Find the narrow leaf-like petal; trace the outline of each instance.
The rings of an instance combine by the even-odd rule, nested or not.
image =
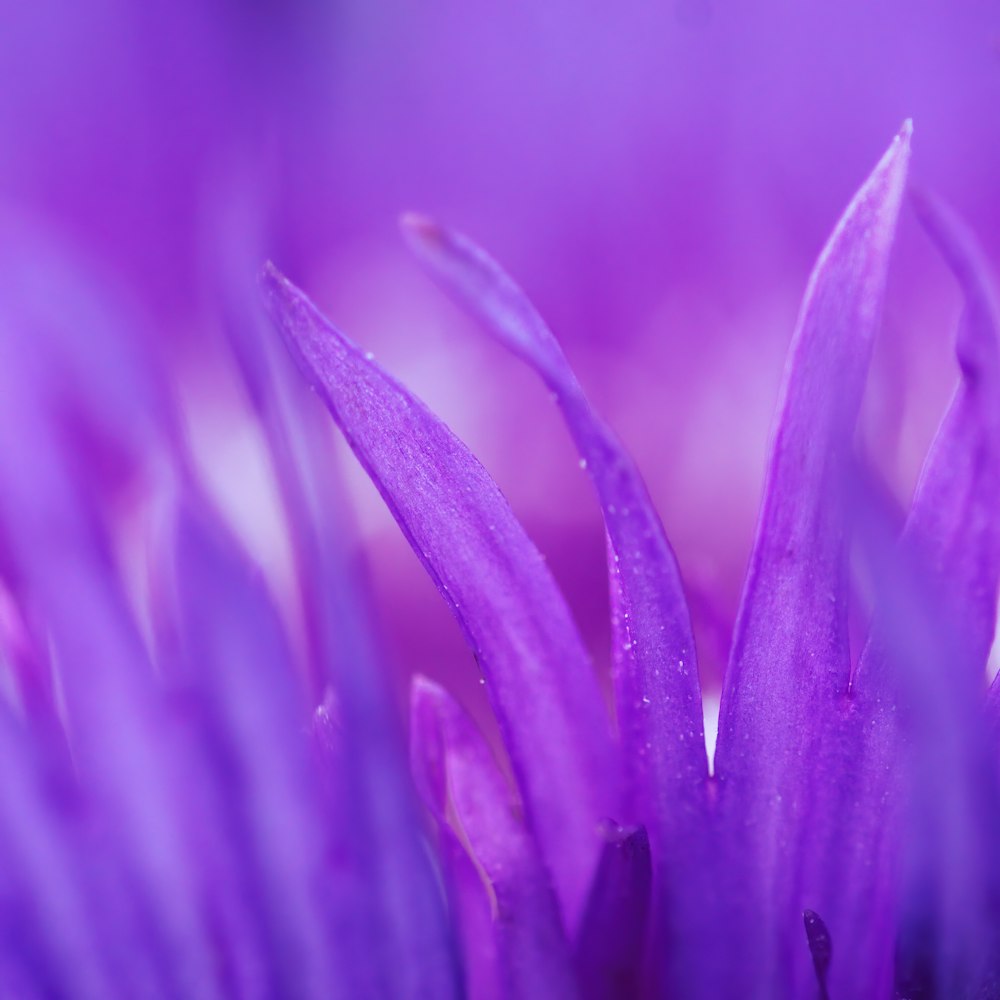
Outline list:
[[[1000,779],[982,708],[982,683],[971,684],[969,648],[960,620],[940,598],[941,582],[925,548],[906,532],[901,545],[879,504],[868,499],[861,508],[858,533],[877,597],[871,634],[859,667],[856,697],[861,705],[890,705],[899,738],[896,754],[866,761],[856,793],[868,799],[868,809],[854,813],[870,824],[870,851],[882,839],[891,852],[890,872],[898,940],[896,976],[899,994],[967,997],[994,996],[1000,980],[1000,873],[995,842],[1000,823]],[[844,871],[842,893],[858,881],[862,871]],[[873,735],[861,748],[878,744],[879,718],[873,716]],[[883,800],[875,798],[880,783]]]
[[[264,588],[230,540],[206,512],[192,512],[187,505],[179,512],[175,534],[176,564],[175,592],[187,674],[211,722],[231,788],[228,795],[235,813],[229,819],[245,861],[246,878],[259,902],[273,985],[306,996],[349,996],[349,966],[336,971],[331,952],[331,887],[325,884],[326,844],[314,784],[308,771],[304,726],[305,711],[296,689],[295,670],[279,621]],[[369,956],[354,962],[359,965],[372,960]]]
[[[418,757],[430,757],[427,767],[444,779],[458,834],[469,844],[469,850],[492,887],[496,910],[493,928],[496,940],[498,966],[503,996],[569,998],[575,995],[570,957],[550,879],[531,836],[513,810],[510,791],[486,743],[470,719],[442,688],[420,677],[414,682],[412,716]]]
[[[347,937],[379,941],[379,955],[370,961],[383,978],[383,991],[400,997],[449,996],[457,987],[457,961],[438,881],[421,836],[418,807],[413,791],[389,671],[372,636],[363,585],[349,551],[351,524],[335,470],[330,466],[327,416],[315,400],[302,393],[297,367],[253,302],[260,241],[253,206],[236,203],[222,221],[224,273],[220,276],[230,339],[247,394],[254,405],[267,446],[288,527],[303,619],[307,681],[319,702],[330,688],[337,708],[335,725],[323,709],[316,719],[323,735],[319,765],[328,788],[329,821],[338,838],[337,904],[353,915]]]
[[[982,256],[964,227],[945,206],[927,195],[912,197],[922,223],[960,282],[965,302],[955,349],[963,378],[928,455],[904,531],[910,543],[920,546],[947,586],[943,595],[966,640],[975,684],[982,684],[982,669],[994,638],[1000,571],[1000,519],[997,514],[1000,497],[1000,309]]]
[[[730,849],[752,873],[747,889],[752,923],[745,936],[758,938],[771,990],[784,990],[789,977],[801,989],[815,977],[801,935],[801,913],[805,907],[823,913],[835,941],[843,937],[826,900],[798,899],[808,855],[831,834],[824,789],[840,789],[846,780],[852,740],[833,734],[848,691],[850,662],[847,628],[848,591],[846,575],[847,497],[853,433],[865,383],[872,342],[878,325],[890,252],[906,178],[910,129],[908,123],[851,203],[823,251],[810,280],[790,354],[759,519],[723,692],[716,760],[723,816],[736,843]]]
[[[270,267],[262,278],[271,314],[310,382],[315,385],[464,629],[481,666],[523,796],[527,817],[555,879],[567,920],[573,923],[597,859],[597,820],[613,811],[619,793],[616,758],[595,676],[565,604],[547,568],[487,472],[441,422],[326,321],[307,298]]]
[[[955,347],[962,380],[926,459],[897,554],[872,553],[882,575],[881,600],[856,681],[860,693],[868,689],[899,702],[905,745],[901,759],[906,777],[901,853],[901,984],[944,995],[987,996],[1000,988],[1000,879],[994,839],[1000,823],[998,762],[981,709],[985,664],[995,628],[1000,555],[996,510],[1000,489],[1000,315],[989,274],[972,237],[947,208],[927,195],[914,198],[920,219],[956,275],[964,295],[965,307]]]
[[[581,995],[586,1000],[611,1000],[640,994],[651,891],[652,872],[649,840],[644,828],[625,829],[609,823],[605,831],[606,841],[575,947],[576,966]]]
[[[491,257],[463,235],[444,229],[423,216],[406,216],[402,228],[418,259],[456,301],[478,319],[493,337],[535,369],[555,396],[599,497],[610,542],[609,568],[616,604],[615,624],[616,703],[630,798],[629,815],[651,825],[655,847],[664,854],[674,851],[679,825],[690,819],[690,804],[703,796],[707,767],[697,666],[689,614],[676,561],[637,467],[612,432],[593,411],[557,341],[522,291]]]

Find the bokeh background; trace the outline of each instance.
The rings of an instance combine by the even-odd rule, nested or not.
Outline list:
[[[770,422],[784,356],[810,267],[842,208],[907,116],[915,120],[913,177],[954,203],[1000,263],[1000,5],[994,0],[562,0],[86,0],[0,3],[0,217],[8,237],[27,221],[67,247],[130,302],[137,338],[170,374],[207,476],[263,563],[280,578],[284,555],[273,517],[273,488],[224,345],[222,276],[247,273],[270,256],[344,328],[442,415],[490,468],[556,572],[598,662],[605,664],[608,636],[603,541],[597,508],[551,402],[532,377],[478,334],[418,271],[398,238],[395,219],[406,208],[426,211],[484,243],[524,285],[557,332],[594,401],[640,460],[691,590],[706,686],[717,687],[752,535]],[[949,343],[960,303],[945,269],[908,217],[902,226],[863,430],[893,488],[905,498],[955,378]],[[363,476],[331,433],[330,459],[341,464],[354,519],[342,517],[346,542],[365,555],[379,628],[395,669],[443,676],[481,714],[476,672],[455,625]]]

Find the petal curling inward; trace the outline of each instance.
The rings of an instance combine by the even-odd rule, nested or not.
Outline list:
[[[866,957],[866,949],[887,946],[876,934],[855,944],[861,923],[845,928],[827,892],[837,890],[828,877],[830,852],[847,851],[835,831],[849,829],[850,815],[837,812],[859,723],[844,719],[850,674],[847,622],[848,593],[846,557],[847,497],[853,435],[865,383],[908,166],[911,126],[907,123],[844,213],[812,273],[791,347],[765,483],[763,500],[723,689],[716,759],[722,817],[731,837],[740,830],[741,843],[730,847],[729,855],[748,875],[744,941],[761,954],[765,990],[808,989],[815,976],[801,944],[801,912],[810,907],[821,913],[867,987],[882,959]],[[819,888],[810,879],[822,851],[828,853]],[[820,898],[802,899],[804,888],[820,893]]]
[[[269,265],[261,278],[270,313],[309,382],[316,387],[463,629],[480,663],[522,795],[527,819],[553,875],[568,926],[574,926],[599,852],[596,826],[601,817],[614,812],[620,792],[618,764],[596,678],[565,603],[547,567],[491,478],[463,444],[422,404],[329,324],[301,292]]]
[[[554,394],[599,498],[609,538],[609,571],[619,613],[614,616],[616,706],[627,778],[629,817],[651,825],[655,851],[665,854],[675,848],[678,821],[687,812],[677,804],[701,801],[708,776],[699,681],[690,617],[676,560],[638,469],[617,438],[592,409],[559,344],[522,290],[488,254],[466,237],[421,216],[406,215],[401,227],[417,258],[448,294],[482,324],[492,337],[532,367]]]
[[[412,688],[412,710],[414,754],[418,769],[426,774],[425,788],[437,802],[439,818],[442,805],[446,806],[457,836],[468,845],[469,853],[491,886],[495,911],[492,925],[502,996],[569,998],[576,996],[569,951],[549,875],[541,861],[533,837],[514,813],[512,793],[481,734],[467,715],[444,689],[424,678],[417,677]]]

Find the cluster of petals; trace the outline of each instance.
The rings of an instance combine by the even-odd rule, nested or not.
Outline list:
[[[1000,688],[986,688],[1000,567],[1000,315],[978,249],[962,223],[932,197],[907,191],[911,128],[907,123],[849,204],[814,267],[792,343],[770,449],[763,499],[723,688],[715,760],[707,757],[698,661],[681,571],[636,465],[590,403],[555,338],[517,285],[472,241],[421,216],[404,217],[403,234],[421,265],[489,335],[537,374],[554,398],[597,495],[606,531],[613,642],[611,711],[567,604],[544,560],[487,471],[443,422],[331,323],[271,264],[260,275],[262,299],[234,296],[229,340],[275,482],[293,570],[287,587],[263,575],[204,487],[169,390],[152,361],[131,351],[127,320],[74,263],[38,239],[0,271],[0,585],[0,993],[16,997],[621,998],[1000,997]],[[908,511],[900,508],[859,449],[855,435],[899,214],[914,210],[965,297],[956,344],[958,387],[934,439]],[[323,413],[306,389],[318,394],[463,629],[485,684],[503,746],[494,746],[445,687],[419,676],[412,683],[408,726],[402,725],[352,561]]]

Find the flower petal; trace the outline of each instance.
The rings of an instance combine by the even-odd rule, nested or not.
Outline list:
[[[616,758],[596,679],[566,606],[546,566],[488,474],[452,433],[420,403],[323,319],[308,299],[270,266],[262,278],[269,310],[309,381],[315,385],[463,628],[482,668],[524,801],[527,817],[555,879],[567,921],[573,924],[597,858],[596,822],[616,805],[618,776]]]
[[[906,774],[905,835],[901,848],[902,904],[901,980],[909,987],[932,988],[942,995],[990,995],[1000,982],[1000,872],[994,836],[1000,825],[1000,775],[981,706],[986,660],[994,635],[1000,562],[1000,539],[995,504],[1000,492],[1000,314],[988,270],[972,237],[950,210],[928,195],[914,197],[919,217],[957,277],[966,299],[955,348],[963,378],[928,454],[896,554],[872,553],[882,576],[881,601],[857,676],[858,691],[884,692],[900,704]]]
[[[502,995],[514,997],[572,997],[576,995],[568,949],[551,883],[532,838],[512,809],[511,792],[483,738],[467,715],[442,688],[423,678],[416,678],[412,691],[412,715],[417,759],[427,758],[429,769],[446,782],[447,799],[454,816],[455,832],[468,843],[469,851],[491,885],[496,911],[493,925]]]
[[[649,840],[644,827],[625,829],[609,822],[605,831],[605,845],[588,901],[588,905],[575,944],[575,959],[581,995],[586,1000],[612,1000],[616,997],[640,996],[651,890],[652,872]]]
[[[747,869],[750,925],[744,929],[752,951],[759,950],[770,990],[784,990],[789,975],[801,990],[815,978],[798,922],[805,907],[822,913],[838,943],[848,939],[827,899],[802,899],[803,867],[832,833],[828,798],[842,789],[858,723],[847,720],[848,736],[837,733],[850,679],[847,610],[846,544],[852,437],[865,382],[908,165],[910,126],[908,122],[849,206],[824,249],[810,280],[789,358],[757,530],[723,690],[716,761],[722,815],[734,839],[729,854]]]
[[[492,258],[467,238],[418,215],[404,216],[402,229],[419,260],[457,302],[482,323],[488,333],[533,368],[553,392],[600,499],[609,540],[609,569],[616,611],[614,623],[616,704],[629,794],[626,816],[649,824],[657,854],[672,854],[678,836],[687,836],[691,805],[703,799],[707,768],[700,689],[690,618],[676,560],[638,469],[617,438],[592,409],[556,339],[522,291]]]
[[[927,457],[904,530],[907,540],[920,546],[947,584],[946,598],[966,642],[976,685],[982,684],[982,671],[996,630],[998,585],[1000,581],[1000,520],[996,515],[1000,486],[1000,311],[986,265],[970,234],[947,207],[925,193],[911,196],[921,222],[956,275],[965,298],[965,309],[955,344],[962,380]]]
[[[331,888],[324,877],[327,848],[313,782],[307,766],[307,747],[302,723],[306,715],[297,690],[294,667],[279,620],[262,584],[211,515],[183,504],[178,514],[174,538],[176,569],[174,588],[185,676],[203,703],[220,771],[229,787],[217,799],[229,802],[228,817],[252,895],[257,898],[272,982],[303,996],[348,995],[349,966],[335,967],[332,951]]]

